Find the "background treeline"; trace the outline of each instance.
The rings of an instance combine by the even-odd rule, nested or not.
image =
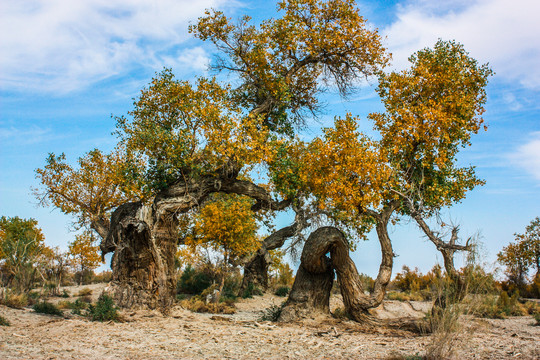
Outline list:
[[[225,206],[218,201],[195,217],[192,224],[184,224],[184,245],[180,246],[176,255],[177,279],[177,299],[183,306],[196,311],[233,312],[236,299],[262,295],[264,290],[252,284],[242,287],[241,267],[257,247],[260,242],[253,219],[242,214],[242,200],[231,205],[228,199]],[[0,217],[0,277],[2,288],[0,300],[4,304],[20,307],[35,303],[39,298],[49,296],[66,297],[70,296],[61,287],[112,281],[112,273],[107,271],[96,274],[94,270],[102,263],[96,238],[90,231],[76,236],[65,251],[47,246],[36,220],[16,217]],[[515,239],[498,254],[498,262],[504,266],[504,276],[497,276],[476,263],[471,263],[458,271],[466,281],[468,298],[475,301],[475,314],[491,317],[533,314],[538,313],[538,305],[526,303],[525,298],[540,299],[540,279],[538,264],[540,224],[540,218],[535,218],[526,228],[525,234],[515,234]],[[442,267],[438,264],[424,274],[417,268],[403,267],[401,272],[397,273],[388,288],[387,299],[405,301],[434,301],[441,296],[441,291],[449,291],[451,282]],[[287,296],[294,281],[293,271],[284,258],[284,250],[274,250],[269,252],[271,258],[268,273],[269,286],[267,291],[279,296]],[[369,276],[362,273],[361,277],[365,291],[372,291],[375,281]],[[226,231],[225,228],[235,228],[236,232]],[[207,223],[212,219],[212,227]]]

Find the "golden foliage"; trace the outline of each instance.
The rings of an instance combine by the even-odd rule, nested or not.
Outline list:
[[[303,123],[303,111],[315,112],[319,106],[317,96],[320,92],[320,80],[333,80],[343,95],[352,89],[354,80],[360,77],[374,75],[387,64],[389,57],[381,43],[381,38],[375,29],[369,31],[353,0],[289,0],[278,2],[278,11],[282,14],[281,18],[266,20],[258,27],[250,24],[250,17],[244,16],[236,26],[220,11],[208,11],[190,30],[196,37],[214,43],[222,56],[215,65],[216,69],[234,72],[241,78],[242,84],[235,92],[235,97],[242,107],[265,113],[265,126],[278,133],[293,135],[293,125]]]
[[[99,266],[101,262],[101,257],[99,254],[99,247],[95,245],[96,239],[92,232],[86,231],[81,234],[75,236],[75,240],[68,244],[69,255],[72,259],[72,264],[80,271],[89,270],[93,270]]]
[[[222,254],[226,263],[235,264],[240,258],[249,254],[256,250],[260,244],[256,233],[257,225],[253,212],[251,210],[252,201],[248,198],[243,196],[218,194],[213,196],[213,199],[204,205],[192,220],[192,227],[185,239],[185,244],[195,251],[197,247],[208,247]]]
[[[111,211],[125,202],[134,201],[144,198],[148,195],[141,191],[136,182],[125,179],[124,174],[127,159],[124,151],[117,149],[110,154],[104,154],[99,149],[95,149],[78,159],[78,167],[74,168],[66,162],[66,158],[64,154],[57,156],[51,152],[46,160],[46,166],[36,169],[36,176],[41,183],[43,189],[34,189],[34,194],[42,203],[56,207],[66,214],[72,214],[78,216],[78,226],[90,225],[94,221],[108,217]]]

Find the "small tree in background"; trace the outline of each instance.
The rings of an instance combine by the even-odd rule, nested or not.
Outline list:
[[[33,219],[22,219],[18,217],[6,217],[4,216],[0,218],[0,262],[6,275],[6,285],[12,287],[16,292],[20,293],[29,291],[34,281],[36,273],[36,264],[45,247],[44,242],[44,236],[40,228],[37,227],[37,221]]]
[[[540,259],[540,217],[537,217],[527,226],[524,234],[515,233],[515,243],[511,243],[502,250],[497,256],[500,263],[506,266],[506,274],[509,282],[522,292],[527,292],[526,286],[528,273],[534,269],[535,273],[532,292],[534,296],[540,296],[539,292],[535,285],[539,283]]]
[[[186,232],[185,243],[192,252],[206,252],[206,259],[210,260],[213,255],[217,258],[215,265],[220,283],[219,288],[221,292],[228,273],[232,267],[239,265],[241,259],[256,250],[259,244],[256,232],[258,226],[251,208],[252,202],[249,198],[235,195],[216,194],[201,208],[199,213],[194,216]]]
[[[76,272],[76,281],[80,284],[89,282],[94,270],[101,264],[101,258],[98,252],[100,248],[95,244],[97,240],[91,231],[86,231],[80,235],[76,235],[75,240],[69,244],[69,251],[68,253],[72,260],[72,264]]]
[[[61,251],[59,247],[49,248],[51,247],[44,247],[42,254],[38,261],[37,268],[43,280],[48,284],[53,295],[59,295],[60,286],[69,274],[69,268],[71,264],[71,261],[67,252]]]

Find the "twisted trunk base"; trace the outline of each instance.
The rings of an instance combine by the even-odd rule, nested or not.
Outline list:
[[[363,323],[370,324],[375,322],[374,318],[369,314],[368,310],[381,304],[384,297],[385,289],[391,275],[391,259],[393,255],[390,248],[383,246],[383,260],[375,286],[374,292],[369,295],[365,295],[357,268],[349,255],[349,247],[345,236],[339,229],[332,227],[323,227],[312,233],[307,240],[302,253],[300,267],[288,300],[285,304],[280,319],[282,321],[288,321],[303,317],[307,314],[316,311],[328,313],[330,293],[332,286],[334,268],[338,277],[346,313],[354,320]],[[326,253],[330,253],[331,257],[326,257]],[[384,263],[390,259],[390,264]],[[386,253],[389,249],[390,253]]]

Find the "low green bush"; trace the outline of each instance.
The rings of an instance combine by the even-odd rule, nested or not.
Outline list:
[[[263,310],[261,317],[261,321],[278,321],[280,316],[281,316],[281,312],[283,309],[283,304],[279,305],[274,304],[269,307]]]
[[[283,307],[283,305],[277,305],[273,304],[262,312],[262,315],[260,319],[262,321],[274,321],[272,322],[278,321],[282,311]]]
[[[0,326],[10,326],[11,324],[6,318],[0,315]]]
[[[118,309],[114,303],[113,299],[109,296],[104,293],[99,296],[98,300],[95,305],[91,304],[89,305],[87,313],[88,317],[93,321],[98,321],[102,322],[107,321],[117,321],[119,318]]]
[[[282,297],[284,297],[288,295],[290,291],[290,288],[287,286],[282,286],[275,290],[275,295]]]
[[[202,293],[206,289],[212,285],[213,281],[212,277],[204,271],[199,271],[188,265],[181,275],[177,285],[177,293],[183,293],[197,295]]]
[[[252,283],[250,281],[247,286],[243,291],[241,295],[241,297],[245,299],[247,298],[251,298],[255,295],[259,296],[263,295],[263,294],[262,290]]]
[[[63,316],[63,312],[55,305],[51,303],[44,301],[36,303],[33,307],[33,310],[37,313],[47,314],[50,315]]]

